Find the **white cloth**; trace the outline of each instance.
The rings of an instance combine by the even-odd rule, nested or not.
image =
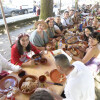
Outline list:
[[[21,68],[21,67],[17,65],[17,66],[14,65],[9,62],[0,54],[0,72],[1,74],[2,70],[10,70],[14,72],[18,72]]]
[[[54,25],[54,29],[56,30],[60,30],[60,28],[56,25]]]
[[[83,16],[89,15],[89,13],[83,13],[85,12],[81,13]]]
[[[72,64],[74,67],[73,71],[67,76],[67,82],[65,86],[65,90],[64,88],[66,98],[62,100],[95,100],[95,91],[94,87],[95,89],[94,83],[94,79],[92,75],[88,69],[82,62],[78,61],[77,61]]]

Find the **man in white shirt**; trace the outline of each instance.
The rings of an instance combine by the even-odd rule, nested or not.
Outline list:
[[[56,33],[60,35],[62,35],[63,34],[65,30],[63,25],[62,25],[60,16],[56,16],[54,23],[54,28]]]
[[[58,71],[66,75],[67,80],[64,91],[65,93],[66,98],[63,100],[95,100],[95,92],[94,79],[92,75],[88,69],[82,62],[78,61],[74,62],[71,66],[70,64],[67,57],[63,54],[62,54],[55,56],[55,61]]]
[[[69,25],[73,25],[73,21],[72,20],[70,16],[69,18],[69,13],[70,12],[66,11],[64,13],[64,18],[61,19],[62,25],[66,27],[71,26]]]
[[[8,70],[12,70],[10,71],[16,72],[20,71],[22,68],[20,66],[16,65],[14,65],[9,62],[0,54],[0,73],[5,70],[7,71]]]
[[[69,12],[69,17],[73,18],[74,16],[74,10],[72,8]]]

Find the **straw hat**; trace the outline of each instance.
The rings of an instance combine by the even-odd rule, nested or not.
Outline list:
[[[34,24],[37,29],[38,24],[43,24],[46,30],[48,27],[48,26],[46,22],[42,21],[36,21],[38,22],[34,22],[36,23]]]

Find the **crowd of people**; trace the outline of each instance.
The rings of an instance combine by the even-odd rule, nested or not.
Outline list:
[[[56,56],[55,57],[55,63],[57,68],[59,72],[65,74],[67,79],[64,90],[64,94],[60,96],[50,91],[45,89],[41,89],[37,91],[31,95],[30,100],[79,100],[95,100],[95,92],[94,77],[99,73],[100,69],[100,20],[98,16],[100,16],[100,6],[98,3],[96,6],[88,5],[89,6],[83,5],[81,9],[76,10],[72,9],[68,10],[65,10],[63,14],[63,18],[59,15],[54,18],[55,17],[49,17],[44,21],[45,20],[40,20],[38,21],[34,24],[36,29],[29,35],[27,33],[23,33],[19,34],[18,39],[12,46],[11,49],[11,63],[6,60],[1,54],[0,57],[0,74],[1,72],[2,74],[5,69],[11,70],[15,72],[17,72],[23,69],[23,67],[34,65],[34,60],[29,60],[30,58],[28,55],[29,52],[32,51],[36,54],[41,54],[39,53],[46,51],[44,50],[49,50],[49,46],[47,49],[46,47],[48,43],[52,42],[54,44],[56,43],[56,39],[60,37],[64,37],[65,35],[70,33],[70,35],[75,36],[77,32],[69,32],[69,29],[72,28],[76,29],[79,31],[79,35],[83,35],[83,40],[81,41],[86,41],[88,45],[88,47],[84,48],[85,47],[81,48],[84,50],[84,55],[82,58],[75,56],[70,52],[67,50],[65,51],[75,62],[71,64],[70,63],[67,58],[64,54],[60,54]],[[81,25],[83,26],[81,28],[80,24]]]

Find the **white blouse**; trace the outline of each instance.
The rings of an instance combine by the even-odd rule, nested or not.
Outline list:
[[[12,64],[9,62],[0,54],[0,72],[1,74],[2,70],[10,70],[16,72],[18,72],[21,68],[21,67],[17,65],[17,66]]]

